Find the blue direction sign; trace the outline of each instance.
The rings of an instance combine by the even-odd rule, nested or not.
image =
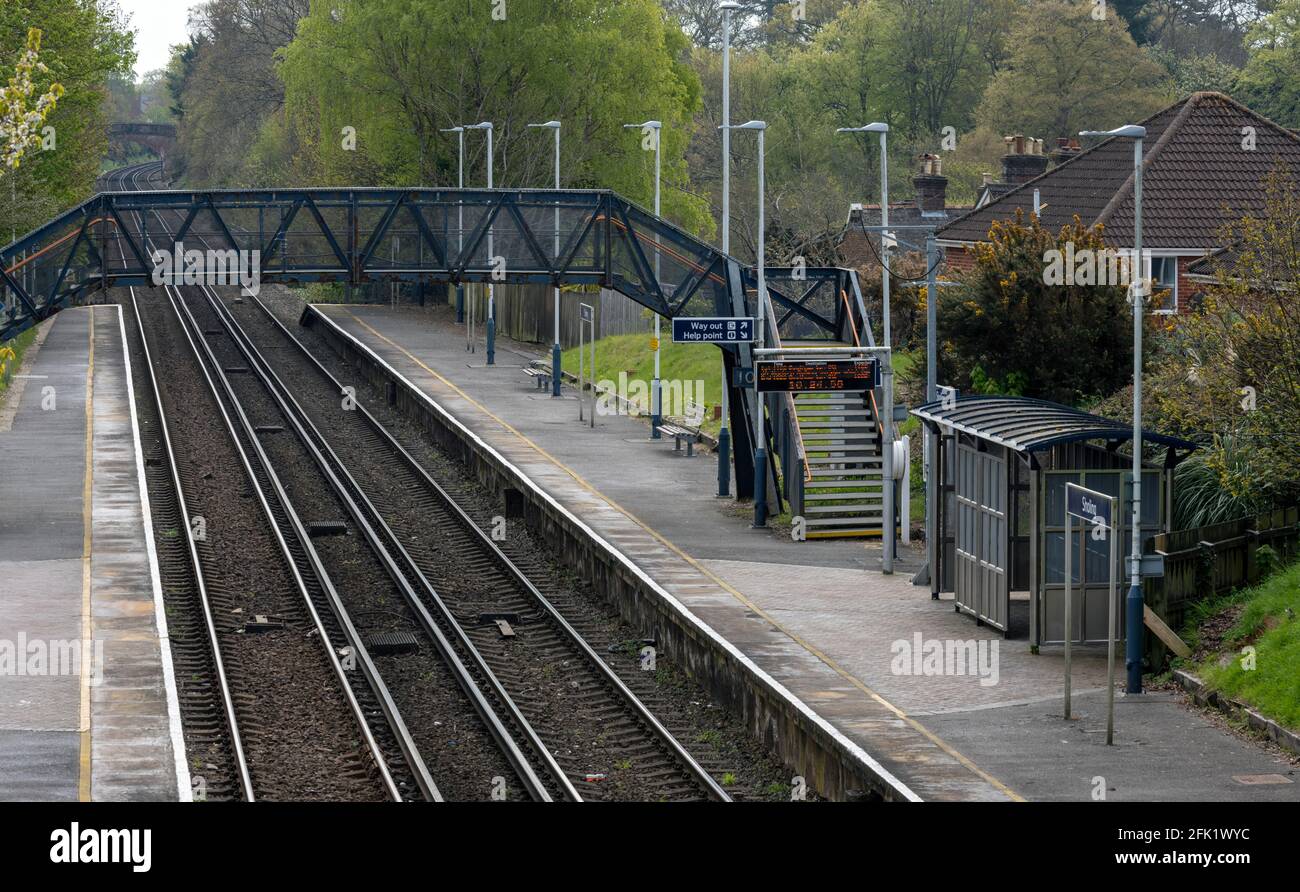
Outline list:
[[[754,341],[755,321],[753,317],[678,317],[673,319],[673,341],[677,343],[750,343]]]
[[[1108,528],[1112,528],[1111,507],[1110,497],[1072,484],[1067,484],[1067,504],[1066,509],[1069,514],[1095,524],[1099,523]]]

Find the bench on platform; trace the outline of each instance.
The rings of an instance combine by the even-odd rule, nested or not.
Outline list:
[[[535,362],[523,369],[524,373],[532,379],[536,383],[537,389],[544,390],[550,388],[552,373],[549,365],[544,365]]]
[[[686,444],[686,453],[687,457],[693,456],[693,447],[699,436],[695,431],[669,423],[659,425],[658,430],[665,436],[672,437],[675,441],[675,452],[680,452],[683,440]]]

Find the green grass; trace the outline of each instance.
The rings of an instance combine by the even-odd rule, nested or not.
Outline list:
[[[1224,635],[1222,652],[1211,656],[1197,668],[1197,674],[1213,688],[1233,698],[1250,704],[1266,715],[1294,730],[1300,730],[1300,617],[1300,562],[1278,573],[1259,585],[1239,592],[1222,604],[1220,612],[1241,605],[1240,616]],[[1249,645],[1255,647],[1255,669],[1244,668],[1242,649]]]
[[[13,349],[15,356],[6,366],[4,374],[0,376],[0,393],[6,392],[12,376],[21,365],[24,352],[35,341],[36,333],[36,327],[31,327],[4,345]]]
[[[715,346],[704,344],[676,344],[671,341],[671,332],[665,331],[661,337],[660,366],[661,380],[703,381],[706,411],[701,430],[716,435],[721,423],[713,419],[711,406],[721,404],[721,384],[722,368],[721,351]],[[651,333],[642,333],[611,336],[596,341],[596,379],[610,379],[617,385],[620,372],[626,372],[629,381],[642,380],[648,385],[653,376],[654,353],[650,345]],[[562,353],[562,366],[565,371],[576,375],[579,367],[578,350],[574,347]],[[590,365],[590,347],[586,347],[584,365]],[[648,404],[643,404],[643,410],[648,412]]]

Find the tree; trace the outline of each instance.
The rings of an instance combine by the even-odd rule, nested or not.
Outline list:
[[[1224,231],[1223,242],[1233,250],[1197,314],[1163,335],[1160,350],[1150,370],[1151,386],[1145,389],[1145,412],[1168,430],[1210,441],[1194,468],[1216,480],[1229,515],[1238,516],[1300,499],[1300,307],[1294,297],[1300,285],[1300,193],[1293,172],[1283,167],[1271,173],[1266,183],[1266,200],[1260,214],[1235,220]]]
[[[102,0],[24,0],[20,3],[0,3],[0,58],[14,59],[25,45],[31,27],[41,30],[41,61],[49,68],[37,89],[46,90],[53,81],[62,85],[65,91],[43,126],[52,126],[51,139],[42,142],[41,151],[27,152],[10,185],[11,200],[0,202],[0,232],[23,232],[87,198],[93,191],[107,143],[106,81],[111,75],[128,73],[134,61],[132,38],[115,5]]]
[[[294,38],[298,22],[309,11],[309,0],[209,0],[194,9],[191,19],[192,38],[172,64],[168,77],[179,114],[178,140],[187,181],[194,186],[255,185],[244,175],[250,149],[257,141],[264,122],[280,112],[284,102],[284,86],[276,70],[276,54]]]
[[[1243,102],[1282,125],[1293,128],[1300,127],[1300,0],[1279,0],[1273,12],[1250,29],[1246,40],[1249,56],[1238,82],[1238,94]]]
[[[17,170],[26,152],[42,143],[41,129],[65,91],[61,83],[53,83],[32,102],[32,98],[37,88],[32,76],[48,74],[50,69],[40,60],[41,31],[34,28],[28,30],[26,46],[15,67],[15,73],[6,86],[0,88],[0,165],[11,170]]]
[[[1086,227],[1077,220],[1054,234],[1041,226],[1037,218],[1018,212],[1015,219],[993,224],[989,242],[975,245],[975,268],[962,279],[962,286],[941,290],[939,307],[940,379],[963,390],[1035,397],[1075,406],[1107,395],[1126,386],[1132,364],[1132,335],[1126,285],[1112,280],[1098,285],[1099,276],[1052,278],[1053,257],[1099,258],[1107,248],[1100,227]]]
[[[662,121],[665,214],[697,232],[711,229],[705,203],[691,193],[684,156],[692,113],[699,104],[700,85],[686,61],[689,42],[654,0],[557,0],[543,4],[508,4],[504,20],[493,19],[491,4],[474,4],[469,13],[463,0],[377,0],[368,4],[316,3],[283,53],[281,70],[286,86],[286,136],[299,144],[297,172],[310,183],[448,184],[457,181],[457,139],[442,129],[487,119],[495,124],[495,179],[498,186],[545,186],[551,183],[553,142],[526,124],[560,119],[565,185],[613,188],[649,204],[653,191],[653,152],[643,151],[641,135],[622,126],[654,118]],[[485,183],[485,141],[479,133],[467,133],[466,183]],[[356,149],[343,143],[344,127],[355,128]]]
[[[1119,19],[1111,14],[1099,20],[1091,17],[1092,4],[1046,0],[1028,7],[1008,42],[1012,49],[1007,66],[996,75],[982,99],[976,118],[980,123],[1005,133],[1019,132],[1043,138],[1072,135],[1083,129],[1105,129],[1146,117],[1173,99],[1164,71],[1135,43]]]

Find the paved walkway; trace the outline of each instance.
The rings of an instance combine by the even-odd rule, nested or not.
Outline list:
[[[687,459],[667,441],[650,441],[646,424],[624,416],[599,416],[594,430],[579,422],[573,390],[557,400],[539,391],[520,369],[544,350],[499,340],[495,367],[484,366],[484,353],[466,353],[463,332],[446,308],[429,309],[324,305],[318,309],[509,457],[552,495],[601,531],[699,616],[905,781],[923,799],[1091,799],[1095,776],[1107,779],[1109,799],[1300,800],[1293,766],[1221,730],[1163,694],[1117,700],[1117,747],[1104,747],[1105,649],[1075,649],[1076,720],[1066,724],[1061,715],[1062,660],[1056,651],[1033,656],[1024,641],[1005,640],[909,583],[920,555],[905,555],[894,576],[879,574],[879,544],[853,541],[792,542],[788,537],[749,528],[747,513],[716,497],[716,458],[706,453]],[[936,658],[923,659],[936,643],[947,648],[941,662],[951,672],[936,676]],[[1281,774],[1282,784],[1248,783],[1256,775]],[[665,550],[677,563],[663,563]]]
[[[115,305],[59,312],[27,373],[10,430],[0,433],[0,698],[0,800],[175,800],[189,789],[151,535],[141,494],[143,479],[120,313]]]

